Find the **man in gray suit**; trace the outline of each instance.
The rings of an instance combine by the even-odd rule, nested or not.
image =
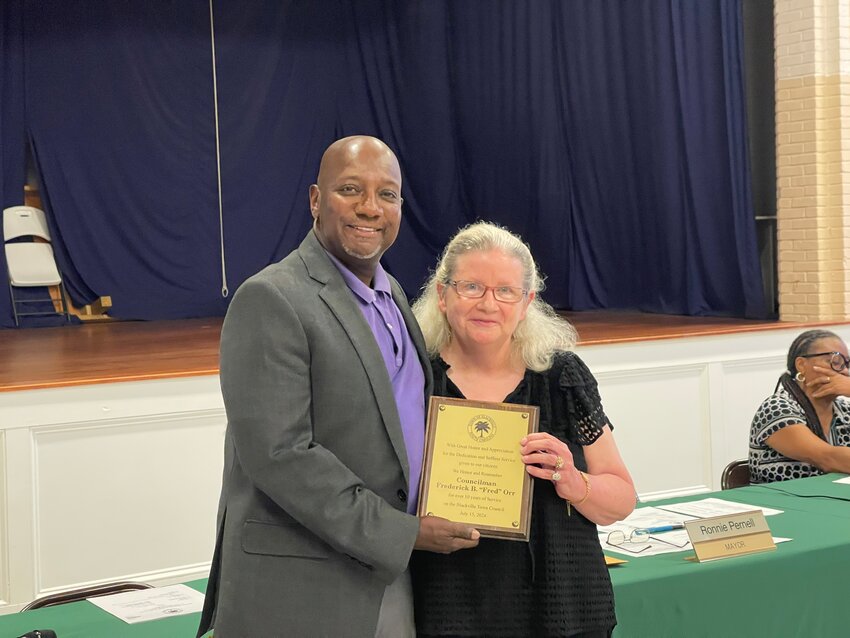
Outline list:
[[[228,420],[223,481],[216,546],[199,636],[214,626],[216,638],[274,636],[399,637],[415,635],[407,563],[413,548],[446,553],[477,545],[479,534],[474,528],[435,517],[416,518],[415,512],[424,441],[425,401],[433,383],[424,343],[400,286],[380,267],[380,258],[398,235],[401,215],[401,172],[395,155],[381,140],[359,135],[337,141],[323,155],[317,182],[309,190],[314,227],[296,251],[247,280],[234,295],[223,326],[221,341],[221,384]]]

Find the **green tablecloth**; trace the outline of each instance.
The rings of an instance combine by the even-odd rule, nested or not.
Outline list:
[[[847,596],[850,571],[850,502],[805,496],[821,495],[850,499],[850,485],[837,485],[832,482],[841,475],[833,475],[648,503],[652,505],[695,500],[711,496],[785,511],[767,519],[774,536],[789,537],[794,541],[779,544],[776,551],[700,564],[685,560],[692,552],[629,559],[629,563],[611,569],[619,623],[613,638],[717,638],[780,638],[788,636],[836,638],[850,637],[850,601]],[[0,617],[0,638],[12,638],[32,629],[54,629],[60,638],[193,638],[199,621],[199,614],[128,625],[86,601]],[[197,580],[186,584],[202,592],[207,581]]]
[[[197,613],[134,624],[128,624],[86,601],[81,601],[20,613],[16,613],[0,616],[0,638],[14,638],[34,629],[53,629],[57,634],[57,638],[195,638],[201,614]],[[200,591],[205,591],[206,579],[184,583],[188,586]]]
[[[835,638],[850,636],[850,601],[847,596],[850,570],[850,502],[823,498],[806,498],[780,493],[779,489],[802,495],[826,495],[850,500],[850,485],[837,485],[832,482],[843,475],[832,475],[763,486],[753,486],[727,491],[648,503],[654,505],[694,500],[713,496],[728,500],[780,509],[785,513],[767,518],[773,536],[793,538],[790,542],[778,544],[776,551],[703,563],[685,560],[693,551],[642,558],[631,558],[628,563],[611,570],[619,623],[614,638],[711,637],[778,638],[788,636]]]

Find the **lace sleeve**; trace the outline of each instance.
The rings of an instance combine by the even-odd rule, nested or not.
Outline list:
[[[568,352],[556,358],[556,365],[562,366],[558,380],[559,387],[564,399],[567,414],[570,422],[571,438],[581,445],[586,446],[596,441],[603,432],[603,427],[610,424],[603,410],[596,380],[584,362],[574,353]]]

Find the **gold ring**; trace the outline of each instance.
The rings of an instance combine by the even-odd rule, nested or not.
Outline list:
[[[561,474],[558,472],[554,472],[552,475],[551,479],[553,482],[557,482],[560,481],[561,477]]]
[[[556,470],[562,469],[564,465],[564,461],[562,457],[558,456],[557,455],[555,466]]]

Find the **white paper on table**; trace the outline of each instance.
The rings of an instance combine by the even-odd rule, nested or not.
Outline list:
[[[599,540],[603,550],[634,558],[686,551],[693,549],[686,530],[673,530],[651,535],[647,542],[636,543],[626,542],[620,545],[612,545],[606,542],[611,531],[621,531],[628,538],[633,530],[656,527],[681,523],[688,520],[694,520],[694,516],[667,511],[654,507],[644,507],[635,510],[624,520],[610,525],[597,527]]]
[[[201,612],[205,595],[185,585],[179,584],[169,586],[138,590],[90,598],[89,602],[129,624],[169,617]]]
[[[775,509],[722,500],[717,498],[707,498],[703,500],[659,506],[657,507],[667,512],[673,512],[687,515],[698,518],[705,518],[757,510],[761,510],[765,516],[779,514],[783,511]]]
[[[850,484],[850,475],[846,477],[832,481],[835,483],[846,484]]]

